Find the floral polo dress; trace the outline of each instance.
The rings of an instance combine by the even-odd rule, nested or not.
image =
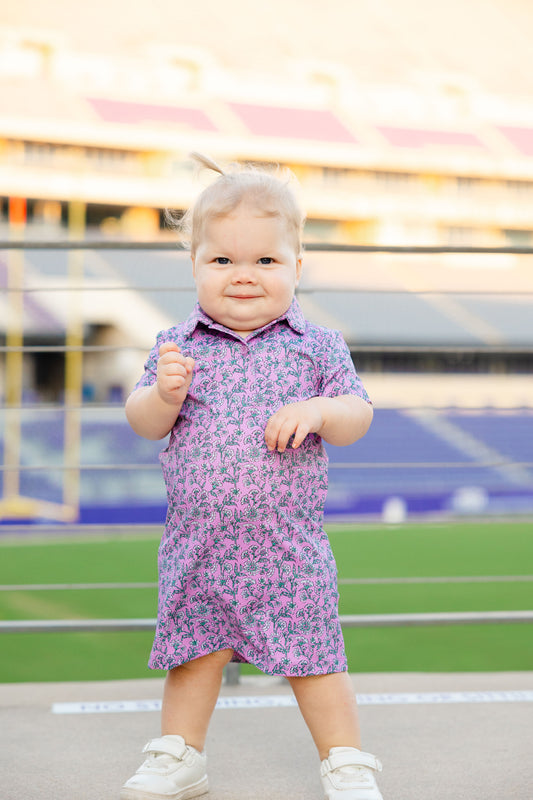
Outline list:
[[[310,433],[299,448],[269,452],[263,437],[268,418],[283,405],[317,396],[359,395],[369,402],[340,333],[306,322],[296,299],[285,314],[243,339],[209,318],[198,305],[186,321],[158,335],[137,388],[155,383],[159,348],[164,342],[175,341],[184,355],[196,359],[192,383],[161,459],[168,499],[168,513],[159,552],[159,601],[157,626],[149,667],[167,670],[195,658],[226,648],[234,649],[233,661],[252,663],[267,674],[302,676],[345,671],[347,666],[339,620],[336,564],[322,522],[327,486],[327,459],[320,436]]]

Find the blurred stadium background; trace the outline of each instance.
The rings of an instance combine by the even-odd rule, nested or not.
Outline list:
[[[136,438],[123,419],[123,400],[138,378],[157,331],[185,318],[195,298],[187,256],[163,225],[164,208],[187,208],[206,178],[195,175],[186,154],[199,149],[220,160],[287,165],[297,176],[308,217],[304,278],[299,295],[308,318],[342,330],[377,410],[370,434],[353,448],[331,449],[329,520],[357,516],[397,521],[413,515],[530,514],[533,510],[533,126],[531,48],[533,9],[523,2],[420,3],[410,0],[332,2],[327,13],[304,2],[275,3],[251,21],[247,2],[228,0],[223,9],[205,0],[184,8],[165,2],[136,5],[96,1],[79,9],[58,0],[46,3],[20,2],[0,12],[0,373],[2,454],[0,520],[6,530],[12,523],[160,523],[166,506],[156,457],[161,445]]]

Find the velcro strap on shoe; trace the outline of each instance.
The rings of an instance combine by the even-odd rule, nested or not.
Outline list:
[[[167,754],[179,760],[184,756],[187,750],[187,747],[184,741],[181,737],[174,736],[172,737],[162,737],[151,740],[143,749],[143,753]]]
[[[344,767],[355,766],[363,766],[378,771],[382,771],[382,764],[374,755],[352,748],[340,748],[335,753],[336,747],[329,757],[322,762],[322,767],[321,771],[324,776],[330,771]]]

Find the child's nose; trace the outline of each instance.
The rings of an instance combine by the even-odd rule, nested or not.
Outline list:
[[[233,283],[256,283],[256,274],[253,266],[245,264],[236,265],[233,271],[232,280]]]

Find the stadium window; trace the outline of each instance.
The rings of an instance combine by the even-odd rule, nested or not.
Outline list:
[[[479,187],[482,182],[481,180],[476,178],[465,176],[458,176],[456,179],[456,187],[459,192],[470,192]]]
[[[24,141],[23,145],[24,151],[24,158],[25,162],[34,164],[37,163],[41,163],[52,162],[57,151],[57,147],[49,143],[44,143],[29,141]]]
[[[503,234],[506,240],[506,244],[512,247],[529,247],[533,245],[533,231],[521,229],[504,229]]]
[[[378,171],[373,174],[377,182],[390,186],[402,186],[412,182],[413,180],[417,180],[418,176],[411,173],[386,171]]]
[[[350,170],[342,168],[336,169],[337,168],[324,167],[322,170],[322,177],[324,181],[329,184],[336,184],[340,182],[343,182],[352,177],[353,172]]]
[[[105,170],[122,170],[138,163],[135,152],[109,148],[86,147],[82,148],[71,145],[54,144],[45,142],[25,141],[18,144],[22,149],[24,161],[30,164],[48,164],[59,165],[60,161],[63,165],[75,163],[81,164],[84,160],[89,162],[93,167]]]
[[[506,187],[512,194],[527,195],[533,193],[533,182],[529,181],[521,180],[508,180],[504,182]]]
[[[477,234],[473,228],[464,226],[451,226],[446,229],[446,241],[449,246],[471,246],[474,242]]]
[[[133,164],[137,163],[136,154],[132,152],[118,149],[89,147],[84,149],[84,156],[86,160],[90,162],[93,167],[104,170],[122,170],[127,169]]]

